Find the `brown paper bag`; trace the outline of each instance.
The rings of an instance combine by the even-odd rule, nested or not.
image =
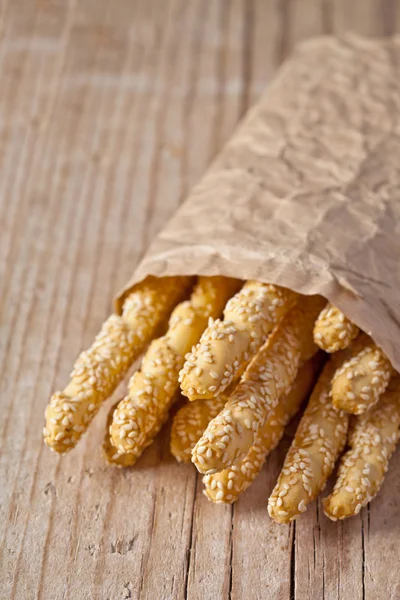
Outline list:
[[[383,348],[396,368],[400,368],[400,39],[374,41],[352,37],[337,39],[326,37],[302,44],[279,72],[274,82],[246,117],[184,204],[153,242],[131,280],[118,296],[115,307],[119,310],[125,294],[135,283],[149,275],[164,276],[186,274],[224,275],[276,283],[306,294],[321,293],[371,336]]]

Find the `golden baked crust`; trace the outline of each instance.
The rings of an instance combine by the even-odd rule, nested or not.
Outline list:
[[[332,395],[333,405],[338,409],[342,409],[353,414],[361,414],[376,404],[388,385],[392,372],[391,364],[381,349],[376,346],[369,336],[363,333],[349,346],[350,355],[336,371],[332,381]]]
[[[348,414],[343,411],[338,411],[333,407],[330,396],[330,383],[340,357],[337,352],[325,366],[315,386],[306,409],[297,429],[294,439],[285,459],[284,464],[268,503],[268,512],[273,519],[280,523],[288,523],[307,509],[307,505],[315,499],[324,487],[346,442],[349,418]]]
[[[338,477],[332,493],[324,501],[324,512],[332,520],[342,519],[356,514],[369,502],[376,496],[382,484],[388,468],[389,461],[395,449],[400,436],[400,376],[396,375],[391,381],[388,388],[375,407],[361,416],[355,417],[349,436],[349,449],[342,458],[338,470]]]
[[[81,353],[73,368],[70,381],[63,391],[56,392],[51,398],[46,410],[46,424],[43,430],[45,443],[53,450],[59,453],[65,453],[72,449],[89,426],[103,401],[109,397],[123,378],[134,361],[138,358],[178,301],[186,294],[193,279],[188,277],[172,277],[160,279],[150,277],[136,287],[134,291],[126,298],[121,316],[111,315],[103,325],[91,348]]]
[[[193,450],[192,459],[198,470],[205,474],[224,469],[237,463],[245,457],[254,443],[257,435],[271,409],[275,408],[281,397],[289,393],[295,379],[301,362],[310,357],[311,352],[316,352],[317,348],[313,342],[312,333],[315,320],[326,300],[318,296],[302,298],[302,302],[291,311],[276,328],[260,351],[256,354],[235,390],[218,416],[212,420]]]
[[[294,292],[278,286],[249,281],[243,287],[227,304],[224,311],[224,320],[214,321],[206,330],[186,362],[180,375],[182,393],[191,400],[212,398],[221,393],[236,379],[243,373],[250,361],[265,341],[268,335],[294,305],[299,297]]]
[[[286,425],[300,408],[303,402],[308,396],[311,390],[321,363],[321,353],[302,366],[289,394],[281,398],[276,407],[270,410],[265,422],[256,438],[255,442],[244,459],[237,464],[216,473],[205,475],[202,480],[205,485],[204,493],[209,500],[216,503],[232,503],[236,501],[241,493],[248,488],[260,472],[267,456],[277,445],[281,439]]]
[[[172,313],[166,335],[152,342],[144,357],[140,370],[134,373],[128,385],[128,394],[116,407],[110,429],[111,442],[118,454],[129,453],[133,458],[133,463],[153,440],[167,418],[169,409],[179,389],[178,375],[187,354],[199,339],[208,322],[221,314],[227,301],[237,290],[241,284],[238,280],[221,277],[199,277],[190,299],[178,305]]]
[[[329,303],[321,312],[315,324],[314,331],[314,342],[323,350],[329,353],[333,353],[348,347],[351,342],[359,333],[359,328],[348,319],[339,309]]]

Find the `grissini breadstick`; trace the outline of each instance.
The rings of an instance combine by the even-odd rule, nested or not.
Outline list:
[[[340,310],[329,303],[321,312],[316,321],[314,329],[314,342],[323,350],[329,353],[333,353],[348,347],[350,343],[359,333],[359,328],[348,319]]]
[[[278,286],[249,281],[243,287],[227,304],[224,311],[224,320],[216,320],[206,329],[197,345],[186,361],[179,377],[183,394],[191,400],[212,398],[221,393],[236,379],[242,374],[253,356],[258,350],[274,327],[296,303],[298,294]]]
[[[300,363],[309,358],[311,354],[317,351],[312,334],[315,319],[325,301],[319,296],[303,298],[301,304],[293,308],[290,312],[276,328],[262,348],[254,358],[222,411],[211,421],[203,435],[197,443],[192,452],[192,461],[200,472],[206,474],[221,470],[237,463],[244,458],[255,441],[258,432],[270,410],[276,406],[282,396],[288,393],[296,377]]]
[[[349,436],[349,449],[342,458],[338,472],[338,477],[332,493],[324,501],[324,512],[332,520],[342,519],[359,513],[362,508],[375,497],[384,479],[388,466],[389,461],[394,451],[400,435],[400,376],[395,376],[391,381],[388,388],[376,406],[361,416],[355,417],[352,430]]]
[[[133,292],[126,298],[121,316],[111,315],[103,325],[91,348],[81,353],[74,366],[70,381],[64,390],[55,393],[51,398],[46,410],[46,425],[43,430],[45,443],[54,451],[64,453],[72,449],[87,429],[103,401],[110,396],[135,360],[140,355],[179,300],[186,295],[193,278],[185,277],[172,277],[160,279],[149,277],[135,288]]]
[[[308,504],[313,501],[324,487],[345,444],[347,435],[349,416],[343,411],[338,411],[333,407],[330,397],[330,383],[339,358],[337,352],[327,363],[315,386],[306,409],[297,429],[294,439],[286,457],[276,485],[269,499],[268,506],[268,511],[271,517],[280,523],[287,523],[306,510]]]
[[[376,404],[388,385],[392,372],[391,364],[381,349],[376,346],[369,336],[363,333],[350,345],[351,352],[350,357],[343,362],[335,373],[332,382],[332,394],[333,404],[336,408],[348,411],[353,414],[361,414]]]
[[[210,319],[220,315],[227,301],[237,290],[241,284],[238,280],[221,277],[200,277],[189,301],[184,302],[176,307],[172,314],[168,330],[164,336],[152,342],[143,359],[141,369],[132,376],[128,386],[128,395],[120,402],[115,411],[110,429],[111,441],[119,453],[131,454],[134,462],[152,441],[167,418],[168,411],[179,388],[178,375],[187,354],[200,337]]]
[[[106,462],[112,465],[120,468],[133,466],[134,462],[134,456],[126,453],[120,454],[117,451],[115,447],[111,442],[110,435],[110,429],[112,422],[114,412],[120,401],[119,399],[117,402],[112,405],[107,417],[106,430],[103,441],[102,450],[103,456]]]
[[[196,400],[192,402],[187,401],[186,404],[179,409],[174,418],[171,431],[170,450],[172,454],[178,462],[190,462],[192,449],[200,438],[209,423],[223,408],[228,398],[227,394],[224,393],[214,398],[205,400]]]
[[[239,495],[248,488],[260,472],[267,456],[277,446],[283,435],[285,426],[300,408],[303,402],[308,396],[311,390],[322,361],[322,353],[320,353],[302,366],[289,394],[282,397],[275,408],[270,410],[265,422],[247,456],[237,464],[214,474],[205,475],[203,479],[205,486],[204,494],[214,503],[232,503],[236,501]]]

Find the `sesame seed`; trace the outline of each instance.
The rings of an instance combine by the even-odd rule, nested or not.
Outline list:
[[[301,513],[305,512],[307,508],[305,504],[304,499],[303,499],[299,502],[298,507],[298,509],[300,513]]]

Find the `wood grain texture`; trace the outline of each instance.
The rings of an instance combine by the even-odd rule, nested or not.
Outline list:
[[[169,454],[167,429],[132,469],[122,472],[104,466],[100,449],[108,403],[77,450],[62,458],[50,454],[42,443],[43,412],[50,393],[65,383],[74,358],[91,340],[111,308],[111,297],[130,275],[152,237],[174,211],[226,139],[245,110],[257,97],[296,42],[314,35],[352,30],[374,36],[400,31],[400,3],[395,0],[116,0],[109,3],[102,0],[1,0],[0,5],[0,282],[0,440],[0,595],[2,599],[197,600],[321,599],[384,600],[400,598],[400,580],[398,576],[400,460],[397,452],[378,499],[351,521],[335,524],[324,518],[319,502],[291,527],[278,526],[267,517],[266,503],[291,438],[287,436],[268,460],[260,477],[234,507],[213,506],[202,496],[200,479],[191,465],[178,466]]]

